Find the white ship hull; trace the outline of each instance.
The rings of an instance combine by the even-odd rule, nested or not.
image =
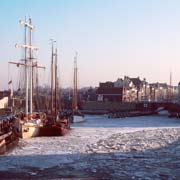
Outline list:
[[[166,110],[161,110],[163,111],[159,111],[158,114],[162,116],[168,116],[169,114],[170,113]]]
[[[21,128],[22,128],[21,134],[22,138],[30,138],[39,136],[40,129],[40,125],[39,125],[35,123],[23,123]]]
[[[29,138],[36,137],[40,135],[40,127],[42,127],[42,125],[35,122],[24,122],[20,120],[17,119],[16,126],[15,124],[19,137],[20,137],[24,139],[25,138]]]
[[[77,115],[73,115],[73,123],[84,122],[85,120],[83,116]]]

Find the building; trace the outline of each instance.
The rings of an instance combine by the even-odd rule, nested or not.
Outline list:
[[[98,88],[96,92],[97,94],[98,101],[105,101],[122,102],[123,96],[123,88],[121,87],[116,87],[114,83],[112,82],[107,82],[103,83],[100,83]]]
[[[141,80],[140,79],[139,77],[135,78],[131,78],[127,76],[124,76],[124,79],[119,79],[115,82],[114,83],[116,87],[122,87],[123,89],[123,101],[126,102],[132,102],[145,101],[149,101],[150,97],[149,95],[150,89],[148,84],[145,79]]]
[[[169,85],[166,83],[157,83],[159,82],[150,84],[150,86],[151,92],[150,90],[151,101],[162,102],[168,102],[173,101],[177,98],[178,92],[178,88],[175,86]]]
[[[131,78],[127,76],[124,76],[124,79],[120,78],[119,78],[114,82],[110,82],[100,83],[97,92],[98,101],[110,101],[131,102],[142,102],[146,101],[161,102],[165,102],[176,101],[178,96],[178,87],[170,85],[166,83],[153,83],[149,84],[146,80],[145,77],[142,81],[139,77],[133,78]]]

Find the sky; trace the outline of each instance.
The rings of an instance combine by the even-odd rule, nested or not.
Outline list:
[[[30,16],[35,27],[33,37],[33,44],[40,48],[36,55],[39,64],[46,67],[45,72],[39,69],[41,84],[49,83],[51,50],[50,39],[52,38],[56,40],[56,45],[58,49],[58,61],[61,87],[68,87],[72,86],[73,78],[73,59],[77,50],[78,54],[78,83],[79,87],[92,86],[98,86],[99,82],[114,81],[118,78],[122,78],[126,75],[132,77],[146,78],[149,83],[156,82],[170,82],[170,72],[172,72],[172,81],[173,85],[177,85],[180,80],[180,73],[179,69],[180,65],[180,0],[97,0],[4,0],[0,0],[0,33],[1,37],[0,50],[0,89],[6,89],[10,78],[16,85],[17,81],[18,68],[13,65],[8,65],[8,61],[19,61],[22,57],[22,50],[15,48],[15,43],[23,43],[23,27],[19,24],[19,20]]]

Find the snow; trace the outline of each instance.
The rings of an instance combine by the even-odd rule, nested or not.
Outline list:
[[[180,119],[170,118],[163,116],[148,116],[110,119],[105,115],[101,115],[95,116],[89,115],[85,117],[85,122],[72,124],[71,129],[68,134],[62,137],[38,137],[30,139],[21,139],[18,146],[11,151],[0,157],[0,174],[3,173],[4,177],[7,177],[7,172],[12,172],[16,174],[23,174],[31,176],[38,176],[39,178],[42,170],[45,174],[45,170],[52,171],[52,169],[57,169],[57,171],[53,171],[55,175],[62,169],[61,175],[67,173],[66,171],[71,170],[68,174],[74,173],[74,177],[91,175],[93,177],[99,177],[102,171],[103,175],[112,175],[112,177],[118,177],[125,173],[124,177],[128,178],[130,173],[131,177],[142,177],[145,175],[149,177],[160,177],[159,172],[153,176],[152,173],[148,174],[146,170],[142,171],[134,172],[133,167],[139,168],[139,163],[143,163],[152,170],[153,164],[161,165],[161,161],[154,163],[158,156],[159,159],[158,153],[165,153],[167,156],[166,160],[171,157],[167,155],[167,153],[171,154],[175,160],[179,159],[180,141]],[[135,163],[130,170],[126,167],[128,163]],[[83,168],[85,169],[84,174],[76,174]],[[119,164],[124,164],[124,167],[116,164],[119,160],[123,162]],[[172,171],[164,170],[160,170],[164,172],[168,171],[171,175]],[[97,161],[102,163],[98,165]],[[176,175],[178,172],[172,172]],[[177,153],[177,157],[173,156]]]

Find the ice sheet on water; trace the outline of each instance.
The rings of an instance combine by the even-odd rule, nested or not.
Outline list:
[[[3,158],[0,158],[1,169],[5,169],[12,168],[17,166],[30,166],[42,168],[50,167],[64,163],[68,163],[73,162],[78,159],[83,155],[87,155],[87,147],[99,142],[107,139],[112,136],[112,137],[116,137],[116,134],[138,131],[168,128],[174,128],[180,127],[180,120],[166,117],[149,116],[145,117],[124,118],[118,119],[109,119],[105,114],[100,116],[85,116],[86,120],[85,122],[77,124],[73,124],[72,128],[68,134],[62,137],[40,137],[29,139],[21,139],[18,146],[11,152],[7,153]],[[153,130],[151,135],[154,136]],[[112,148],[116,149],[112,144]],[[99,151],[103,150],[99,147]],[[110,144],[106,146],[111,146]],[[8,161],[10,163],[5,163]]]

